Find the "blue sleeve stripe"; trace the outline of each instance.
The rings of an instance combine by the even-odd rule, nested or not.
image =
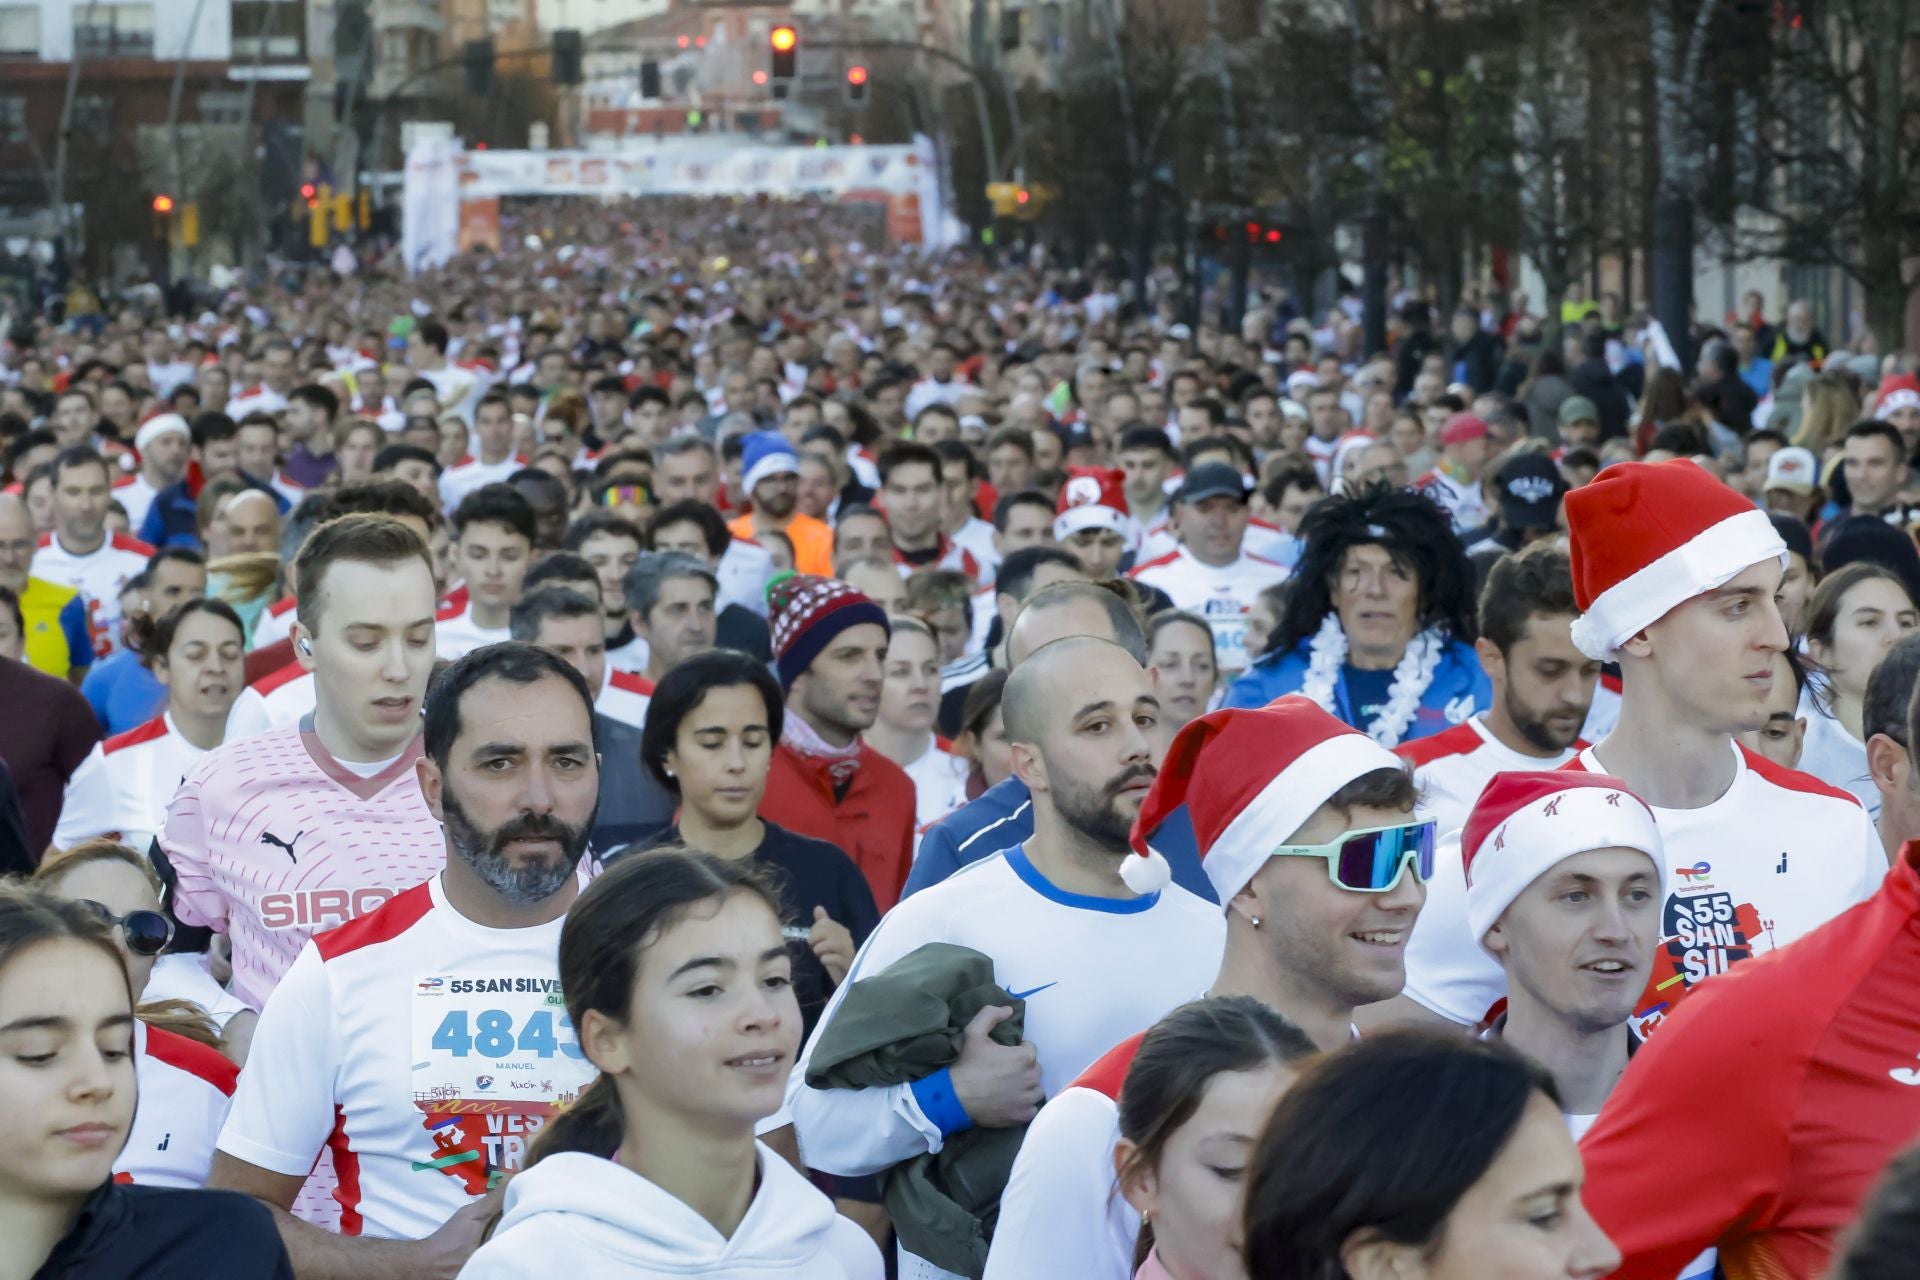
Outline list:
[[[943,1138],[971,1128],[973,1123],[954,1091],[949,1068],[942,1068],[937,1072],[910,1083],[909,1087],[924,1116],[939,1128]]]

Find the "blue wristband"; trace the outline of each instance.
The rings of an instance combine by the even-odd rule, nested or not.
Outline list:
[[[954,1091],[949,1068],[943,1068],[935,1073],[910,1083],[910,1089],[923,1114],[939,1128],[943,1137],[971,1128],[974,1123]]]

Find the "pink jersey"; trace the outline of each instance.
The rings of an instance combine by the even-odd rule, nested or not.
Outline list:
[[[397,760],[372,777],[361,778],[336,761],[313,733],[311,719],[228,743],[206,754],[181,785],[159,840],[176,876],[172,901],[181,921],[227,933],[233,942],[233,994],[259,1010],[309,937],[362,915],[440,871],[446,862],[441,829],[421,795],[414,767],[422,748],[418,738]]]

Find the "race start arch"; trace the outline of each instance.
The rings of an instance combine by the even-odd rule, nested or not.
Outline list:
[[[407,157],[403,193],[403,252],[410,271],[442,265],[457,252],[481,245],[499,248],[501,198],[511,196],[821,196],[886,204],[889,236],[901,243],[943,244],[950,237],[933,143],[923,135],[907,146],[793,146],[680,143],[613,151],[472,151],[443,136],[418,139]]]

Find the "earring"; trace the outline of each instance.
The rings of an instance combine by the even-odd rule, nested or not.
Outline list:
[[[666,777],[671,778],[675,777],[674,771],[670,768],[666,768],[664,771]]]
[[[1261,927],[1261,917],[1254,915],[1250,917],[1252,927],[1257,929]]]

